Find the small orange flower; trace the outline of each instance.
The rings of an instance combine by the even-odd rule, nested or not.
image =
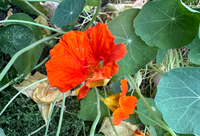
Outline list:
[[[128,90],[127,80],[123,80],[122,78],[121,83],[122,85],[120,87],[122,91],[120,94],[121,97],[119,99],[119,105],[117,109],[113,112],[113,121],[112,121],[114,125],[119,125],[122,120],[127,119],[129,118],[129,114],[133,114],[133,112],[135,108],[137,100],[138,99],[134,96],[127,96],[125,97],[126,94]]]
[[[115,62],[119,60],[124,56],[127,51],[125,45],[122,43],[115,45],[114,41],[115,37],[111,35],[111,33],[108,29],[107,25],[99,23],[95,26],[90,28],[84,32],[74,31],[69,32],[65,33],[58,43],[50,52],[51,58],[46,64],[47,76],[50,83],[52,87],[58,87],[61,92],[65,92],[76,87],[76,86],[84,81],[86,81],[85,85],[81,88],[78,94],[78,99],[84,98],[87,94],[90,88],[92,83],[102,80],[110,78],[118,72],[118,64]]]

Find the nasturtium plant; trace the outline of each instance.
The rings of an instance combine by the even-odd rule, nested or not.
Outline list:
[[[10,9],[10,4],[9,6],[10,2],[9,0],[1,0],[0,3],[0,10],[4,10],[4,11],[8,9],[9,7]]]
[[[44,44],[42,43],[24,53],[18,57],[14,64],[14,66],[18,73],[19,74],[30,72],[36,65],[37,64],[41,54],[42,53]],[[5,24],[4,27],[7,26],[14,24],[18,24],[23,25],[31,29],[33,33],[33,37],[30,44],[26,45],[27,46],[43,38],[41,31],[39,27],[34,25],[23,23],[20,22],[20,23],[9,22]],[[31,17],[23,13],[16,13],[9,17],[8,20],[23,20],[32,22],[36,22]],[[13,56],[14,54],[10,55]]]
[[[169,50],[163,49],[158,49],[157,55],[156,58],[156,65],[159,65],[164,59],[165,58],[168,51]]]
[[[116,44],[120,43],[124,43],[128,52],[128,53],[125,54],[125,57],[118,61],[119,69],[118,73],[113,76],[113,79],[116,81],[122,77],[129,74],[134,74],[140,69],[144,66],[150,61],[156,57],[157,52],[157,48],[155,47],[150,47],[143,41],[141,39],[138,35],[135,34],[135,30],[133,27],[133,21],[134,19],[138,14],[140,10],[138,9],[130,9],[123,12],[116,18],[108,23],[109,30],[111,31],[112,35],[114,35],[116,39],[115,40]]]
[[[192,63],[199,65],[200,65],[200,45],[199,47],[200,43],[200,40],[198,35],[190,44],[185,47],[191,50],[189,51],[188,56],[188,57]]]
[[[0,28],[0,47],[2,51],[3,52],[7,54],[13,55],[14,54],[17,52],[30,44],[33,38],[33,33],[31,29],[25,26],[21,25],[10,25],[5,27],[4,26],[1,30]]]
[[[29,8],[31,7],[27,4],[28,3],[22,0],[12,0],[11,2],[15,5],[17,5],[21,9],[31,14],[38,15],[40,15],[38,11],[37,13],[37,10],[43,13],[43,14],[47,13],[45,9],[41,6],[39,1],[29,1],[29,4],[35,7],[37,9]]]
[[[94,89],[93,89],[89,91],[86,97],[81,100],[80,105],[81,103],[80,108],[81,108],[79,113],[78,114],[78,118],[79,118],[85,121],[94,121],[97,115],[97,97],[96,93]],[[108,116],[108,112],[107,107],[101,100],[100,103],[100,109],[101,113],[100,122],[102,122],[104,118],[104,117]]]
[[[184,6],[183,5],[180,0],[158,0],[160,1],[155,1],[147,2],[143,7],[137,17],[135,18],[134,23],[135,30],[136,34],[140,36],[142,40],[143,40],[150,46],[155,46],[164,49],[179,48],[185,46],[191,42],[197,36],[199,25],[199,13],[194,13],[189,10]]]
[[[200,67],[192,68],[180,67],[182,68],[177,68],[170,70],[170,71],[163,74],[159,84],[157,88],[158,89],[157,94],[155,98],[155,101],[156,105],[163,115],[163,118],[165,121],[169,126],[171,128],[177,133],[190,134],[195,134],[200,135],[200,126],[199,122],[200,118],[200,82],[199,84],[200,76],[199,78],[200,71]]]
[[[68,25],[70,25],[74,20],[78,18],[79,14],[81,13],[83,9],[85,4],[85,0],[63,0],[58,6],[56,9],[54,14],[51,20],[51,22],[55,24],[58,27],[62,27]]]
[[[137,108],[139,112],[143,114],[147,117],[155,121],[157,120],[153,117],[153,116],[149,111],[142,100],[140,98],[137,102]],[[155,101],[154,103],[154,99],[150,98],[145,98],[147,102],[148,102],[151,107],[152,110],[156,113],[158,117],[162,118],[162,114],[156,106]],[[142,123],[146,124],[147,125],[156,125],[156,124],[150,121],[143,117],[144,116],[139,115],[139,117]]]

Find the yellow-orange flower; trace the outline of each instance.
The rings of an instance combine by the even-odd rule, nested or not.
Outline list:
[[[123,79],[120,81],[122,85],[120,87],[122,91],[122,92],[118,94],[112,95],[111,96],[104,99],[102,97],[101,100],[111,109],[109,110],[113,111],[113,121],[112,121],[114,125],[119,125],[122,120],[127,119],[129,118],[129,114],[133,114],[133,112],[135,108],[137,100],[138,99],[134,96],[125,96],[128,90],[127,80],[123,80]]]

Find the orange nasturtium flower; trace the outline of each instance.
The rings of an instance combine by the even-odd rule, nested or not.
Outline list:
[[[127,80],[123,80],[122,78],[120,87],[122,91],[123,92],[113,95],[112,95],[104,99],[105,98],[100,98],[109,108],[112,112],[113,110],[113,121],[112,121],[114,125],[119,125],[122,120],[127,119],[129,118],[129,114],[133,114],[133,112],[135,108],[137,100],[138,99],[134,96],[125,96],[128,90]]]
[[[84,32],[76,31],[71,31],[64,34],[57,45],[50,51],[51,59],[46,63],[47,75],[49,81],[52,87],[58,87],[61,92],[65,92],[76,87],[78,85],[84,81],[86,81],[85,85],[80,89],[78,95],[78,99],[84,98],[87,94],[92,84],[99,81],[110,78],[118,72],[118,64],[115,62],[117,61],[124,57],[124,56],[127,51],[125,46],[123,43],[117,44],[114,43],[115,38],[108,29],[108,26],[104,24],[99,23],[95,26],[90,28]]]

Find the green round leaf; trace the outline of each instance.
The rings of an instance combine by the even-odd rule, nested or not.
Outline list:
[[[149,111],[141,99],[140,98],[137,102],[137,107],[138,111],[146,116],[151,119],[155,121],[157,120],[153,117],[153,116]],[[148,102],[152,109],[157,115],[158,117],[162,118],[162,114],[158,109],[156,106],[155,101],[154,103],[154,99],[149,98],[145,98],[147,102]],[[155,124],[147,119],[140,115],[139,116],[139,117],[142,123],[146,124],[147,125],[155,125]]]
[[[136,34],[140,36],[149,46],[156,46],[163,49],[179,48],[185,46],[191,42],[197,36],[199,25],[199,17],[198,13],[194,13],[190,11],[184,6],[182,4],[179,0],[158,0],[160,1],[147,2],[143,7],[138,15],[135,19],[134,22],[134,26],[136,30]]]
[[[63,0],[58,6],[56,9],[52,18],[51,21],[53,23],[58,27],[60,27],[64,26],[69,25],[77,18],[78,18],[79,14],[81,13],[83,9],[85,4],[85,0]]]
[[[93,89],[89,91],[86,97],[81,100],[80,104],[81,104],[80,108],[81,108],[79,113],[78,114],[78,118],[79,118],[85,121],[94,121],[97,115],[97,97],[96,93],[94,89]],[[102,122],[104,118],[104,117],[108,116],[107,107],[100,99],[100,106],[101,116],[99,121]]]
[[[125,54],[125,57],[118,61],[119,68],[118,73],[113,76],[113,79],[116,81],[125,75],[134,74],[140,69],[145,66],[148,62],[155,58],[157,53],[157,48],[155,47],[150,47],[143,42],[141,39],[138,35],[135,34],[135,30],[133,27],[133,21],[135,17],[136,17],[140,10],[138,9],[130,9],[123,12],[116,18],[108,23],[108,27],[111,32],[115,37],[115,42],[116,44],[120,43],[124,43],[128,52],[128,53]]]
[[[21,25],[11,25],[9,26],[3,27],[0,32],[0,47],[2,51],[3,52],[7,54],[11,54],[12,55],[14,54],[25,47],[29,45],[33,38],[33,34],[32,30],[25,26]]]
[[[200,116],[200,68],[191,68],[181,67],[183,68],[178,68],[170,70],[170,71],[163,74],[159,84],[157,94],[155,98],[155,102],[158,108],[162,113],[163,114],[163,118],[165,121],[169,126],[173,130],[177,133],[188,134],[195,134],[200,135],[200,123],[199,125]]]
[[[36,65],[38,61],[43,50],[43,43],[40,44],[24,53],[17,58],[14,64],[13,64],[15,69],[17,70],[18,74],[26,73],[31,71]],[[8,26],[12,24],[20,24],[25,26],[29,28],[33,31],[34,36],[30,44],[31,44],[43,38],[41,31],[39,27],[34,25],[22,23],[6,23],[5,26]],[[23,20],[27,21],[36,22],[31,17],[23,13],[16,13],[14,14],[7,19],[10,20]]]

